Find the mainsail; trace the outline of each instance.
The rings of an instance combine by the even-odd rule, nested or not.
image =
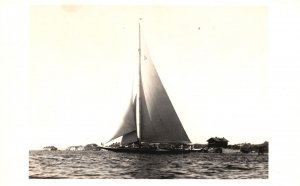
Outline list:
[[[141,88],[141,105],[142,114],[140,126],[141,128],[141,141],[151,142],[172,143],[191,143],[187,135],[171,102],[165,89],[153,64],[145,44],[142,48],[141,73],[141,80],[142,84],[140,88]]]
[[[124,145],[139,141],[141,142],[156,143],[191,143],[187,135],[171,102],[165,89],[153,64],[146,46],[144,42],[141,46],[141,38],[140,36],[139,53],[140,57],[139,64],[139,77],[138,94],[133,96],[138,99],[138,102],[131,100],[123,121],[119,129],[110,141],[119,137],[123,136],[121,144]],[[137,105],[139,109],[136,109]]]

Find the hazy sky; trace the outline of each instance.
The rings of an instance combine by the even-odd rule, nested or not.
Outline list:
[[[29,21],[29,97],[30,109],[29,113],[30,133],[29,146],[33,149],[38,149],[50,144],[62,148],[72,145],[84,145],[88,143],[98,143],[107,141],[114,133],[117,128],[130,96],[133,77],[138,61],[138,18],[143,17],[142,30],[149,49],[150,55],[183,125],[192,142],[205,143],[208,138],[216,136],[228,138],[230,144],[246,142],[261,143],[269,139],[269,111],[271,107],[268,59],[268,9],[264,7],[217,6],[31,6]]]

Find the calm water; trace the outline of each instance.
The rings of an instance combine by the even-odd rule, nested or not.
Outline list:
[[[264,179],[268,178],[268,155],[244,154],[223,154],[197,153],[170,155],[160,154],[162,155],[116,153],[107,151],[29,151],[29,178],[86,178],[90,179],[95,178],[154,178],[152,179],[165,178],[169,179],[176,178],[217,179],[239,179],[260,178]]]

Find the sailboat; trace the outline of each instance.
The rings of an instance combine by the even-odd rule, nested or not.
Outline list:
[[[122,122],[119,129],[108,142],[120,137],[122,137],[121,144],[119,147],[101,147],[104,149],[117,152],[151,153],[185,153],[195,151],[192,147],[191,142],[175,110],[167,93],[153,64],[146,46],[144,42],[142,44],[141,35],[141,25],[139,22],[139,55],[137,91],[131,95],[130,101]],[[164,148],[160,147],[164,144]]]

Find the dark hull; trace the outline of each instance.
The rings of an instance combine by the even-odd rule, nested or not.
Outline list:
[[[194,152],[199,152],[199,150],[192,150],[174,149],[170,150],[160,149],[155,149],[137,148],[118,148],[102,147],[102,149],[103,149],[115,152],[126,153],[132,153],[149,154],[182,154]]]

